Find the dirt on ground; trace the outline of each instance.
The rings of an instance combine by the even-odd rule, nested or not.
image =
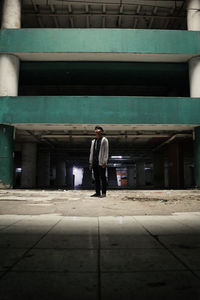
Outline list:
[[[88,190],[33,190],[13,189],[11,190],[0,190],[0,214],[26,214],[30,215],[49,214],[56,214],[66,216],[108,216],[151,215],[168,215],[177,212],[200,212],[200,190],[196,189],[186,190],[108,190],[106,198],[89,197],[95,192]]]

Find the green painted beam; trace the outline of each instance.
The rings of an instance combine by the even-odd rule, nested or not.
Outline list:
[[[123,53],[160,54],[189,54],[196,55],[200,54],[200,31],[157,30],[125,29],[41,29],[2,29],[0,32],[0,53]]]
[[[0,125],[0,188],[12,188],[13,184],[13,128],[12,126]]]
[[[76,124],[149,124],[200,124],[200,98],[150,97],[140,97],[100,96],[39,96],[35,97],[21,96],[19,97],[0,97],[1,110],[0,111],[0,123],[8,124],[23,123],[48,123],[61,124],[65,123]]]

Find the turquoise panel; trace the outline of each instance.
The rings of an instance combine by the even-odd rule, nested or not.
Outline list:
[[[0,123],[14,124],[15,123],[55,123],[104,124],[200,124],[200,98],[150,97],[140,97],[100,96],[44,96],[30,97],[23,96],[19,97],[0,97],[1,110],[0,111]]]
[[[0,52],[9,53],[15,52],[44,53],[56,53],[70,52],[85,53],[89,52],[98,53],[140,53],[171,54],[200,54],[200,32],[196,31],[160,30],[122,29],[41,29],[2,29],[0,32]]]

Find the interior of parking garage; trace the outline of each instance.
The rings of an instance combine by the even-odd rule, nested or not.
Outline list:
[[[9,31],[9,39],[5,39],[7,49],[1,51],[12,53],[12,64],[15,68],[12,85],[9,80],[8,89],[2,89],[2,96],[15,96],[19,99],[2,99],[10,105],[17,100],[16,110],[11,109],[8,117],[6,108],[2,115],[3,124],[13,127],[9,129],[13,135],[14,163],[13,186],[17,188],[62,188],[71,189],[80,188],[84,189],[93,188],[92,172],[88,171],[88,159],[91,141],[94,137],[94,125],[102,125],[110,144],[110,154],[107,172],[108,187],[112,189],[137,188],[190,188],[195,186],[194,166],[197,155],[195,143],[195,129],[199,121],[189,117],[198,110],[181,106],[189,100],[196,104],[190,97],[197,97],[196,87],[191,78],[192,63],[188,63],[192,56],[185,36],[180,38],[179,33],[195,28],[192,3],[187,5],[185,1],[112,1],[97,2],[93,0],[89,2],[57,0],[25,0],[15,2],[16,7],[0,4],[2,29]],[[91,45],[94,33],[103,41],[103,46],[96,40],[97,45]],[[151,36],[158,38],[158,45],[151,41]],[[68,37],[67,44],[62,40],[67,31]],[[16,47],[10,50],[11,40]],[[110,45],[110,38],[116,34]],[[179,43],[185,49],[179,50]],[[82,120],[83,109],[86,117]],[[52,43],[57,34],[57,42]],[[193,43],[193,37],[190,33],[191,43]],[[103,113],[102,121],[98,115]],[[130,38],[134,38],[130,45]],[[68,44],[73,46],[67,49]],[[95,115],[91,117],[93,110]],[[7,12],[16,13],[11,15]],[[104,31],[93,31],[100,29]]]
[[[50,96],[65,95],[74,96],[78,95],[85,96],[142,96],[187,97],[189,93],[189,82],[188,65],[184,63],[172,63],[82,62],[29,62],[23,61],[20,66],[19,85],[19,96]],[[188,127],[168,126],[120,125],[105,125],[105,132],[110,144],[110,156],[107,171],[107,181],[109,189],[154,188],[190,188],[194,186],[193,139],[193,130]],[[39,125],[32,126],[18,125],[15,131],[15,166],[14,187],[19,188],[29,188],[33,187],[44,188],[89,189],[94,187],[93,175],[88,166],[88,161],[91,141],[94,137],[94,125],[66,125],[60,126],[51,124],[44,126]],[[24,176],[22,170],[28,168]],[[26,152],[34,157],[27,157]],[[28,178],[32,174],[34,178]]]

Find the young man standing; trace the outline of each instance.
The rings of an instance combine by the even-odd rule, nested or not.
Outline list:
[[[106,197],[106,173],[105,175],[109,152],[109,144],[107,138],[106,138],[102,136],[104,131],[102,127],[96,125],[95,130],[96,138],[92,140],[91,144],[89,161],[90,167],[91,170],[92,168],[94,173],[95,183],[96,192],[93,196],[92,194],[91,197]],[[100,194],[101,186],[101,182],[102,184],[102,195]]]

